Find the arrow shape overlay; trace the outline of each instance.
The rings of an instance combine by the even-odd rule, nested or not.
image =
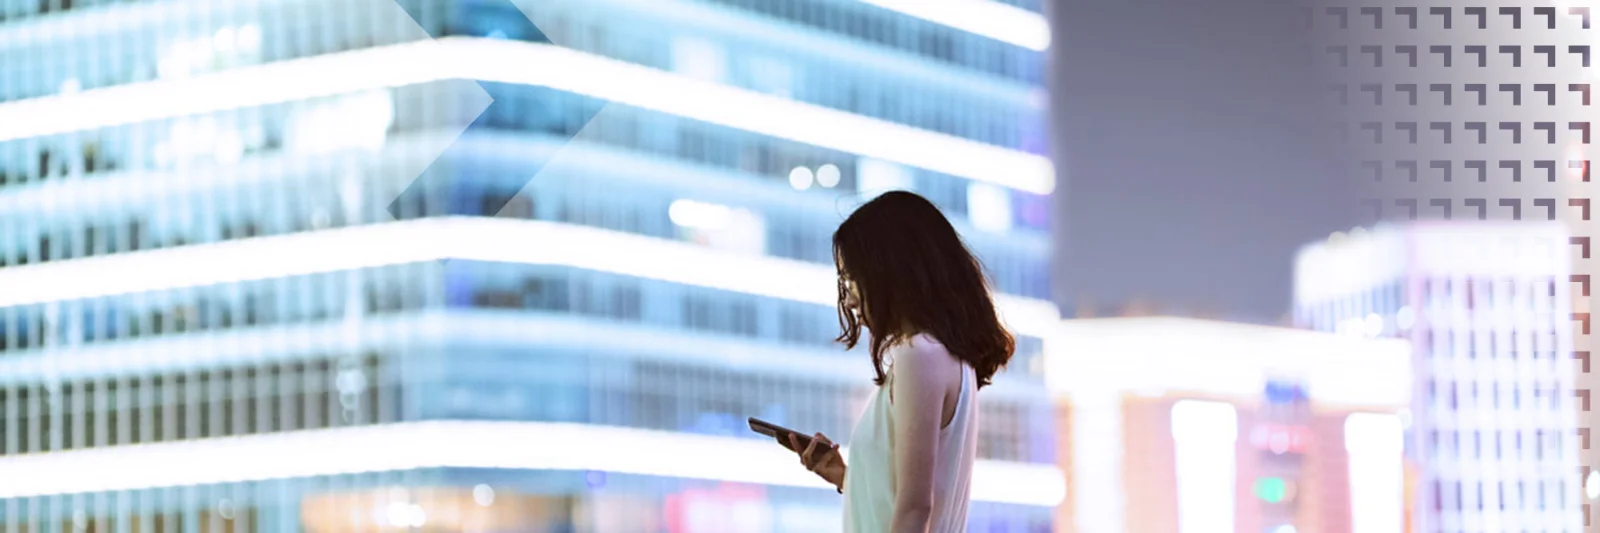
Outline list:
[[[386,209],[396,219],[420,217],[419,205],[445,203],[427,210],[436,215],[494,216],[534,179],[540,171],[559,151],[554,151],[527,167],[510,170],[493,170],[493,164],[472,165],[474,155],[461,138],[475,132],[526,128],[527,120],[541,118],[540,132],[561,136],[568,143],[604,108],[605,102],[584,102],[581,110],[570,107],[579,100],[556,99],[556,103],[540,102],[530,106],[517,101],[550,89],[473,81],[489,98],[489,102],[454,140]],[[531,20],[531,15],[509,0],[393,0],[433,38],[457,36],[503,39],[554,44]],[[504,190],[507,194],[473,195],[479,186],[491,191]],[[506,69],[542,68],[538,65],[504,65]],[[475,108],[470,93],[465,95],[469,109]],[[521,103],[529,109],[512,109]],[[514,172],[518,176],[506,176],[505,172]]]

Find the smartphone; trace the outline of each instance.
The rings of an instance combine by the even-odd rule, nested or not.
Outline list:
[[[747,422],[753,432],[772,437],[785,447],[797,452],[803,451],[810,444],[812,437],[806,434],[752,417]],[[824,458],[831,448],[819,448],[813,452],[815,461]],[[795,436],[801,449],[792,449],[789,440],[790,435]]]

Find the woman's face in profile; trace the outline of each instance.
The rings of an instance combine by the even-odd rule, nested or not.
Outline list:
[[[865,315],[860,294],[858,285],[851,279],[842,261],[836,258],[836,263],[839,274],[839,282],[844,289],[845,298],[844,303],[845,311],[854,315],[860,322],[865,323]]]
[[[842,280],[846,287],[846,306],[848,310],[858,315],[863,315],[862,308],[862,302],[858,286],[847,277]]]

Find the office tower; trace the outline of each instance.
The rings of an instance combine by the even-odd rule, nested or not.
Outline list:
[[[1059,452],[1071,495],[1059,511],[1057,531],[1072,533],[1236,532],[1391,533],[1402,527],[1401,411],[1410,400],[1409,347],[1399,340],[1353,338],[1294,329],[1172,317],[1137,317],[1067,320],[1047,356],[1048,382],[1058,404]]]
[[[982,440],[970,520],[977,531],[1044,531],[1062,492],[1039,356],[1059,314],[1046,300],[1052,167],[1043,154],[1041,56],[1049,35],[1036,1],[927,3],[844,0],[176,0],[0,2],[0,472],[0,530],[157,531],[826,531],[839,528],[839,495],[744,427],[748,415],[845,440],[872,386],[865,354],[838,349],[829,232],[861,200],[888,189],[912,189],[941,204],[989,268],[1021,347],[1013,366],[983,393]]]
[[[1415,473],[1411,531],[1535,530],[1577,532],[1582,528],[1579,458],[1568,286],[1570,259],[1567,232],[1556,224],[1418,222],[1341,234],[1303,248],[1296,261],[1295,318],[1304,327],[1350,335],[1406,339],[1413,347],[1413,390],[1405,449]]]

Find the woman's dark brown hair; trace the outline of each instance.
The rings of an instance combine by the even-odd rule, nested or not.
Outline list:
[[[865,326],[871,330],[870,350],[877,385],[885,383],[884,354],[887,348],[918,334],[928,334],[942,344],[950,354],[974,367],[980,388],[990,383],[992,376],[1011,359],[1016,342],[999,321],[981,265],[943,214],[930,201],[909,192],[894,191],[881,195],[857,209],[834,233],[832,243],[840,278],[838,310],[842,332],[836,340],[854,349]],[[850,308],[847,280],[856,285],[860,316]]]

